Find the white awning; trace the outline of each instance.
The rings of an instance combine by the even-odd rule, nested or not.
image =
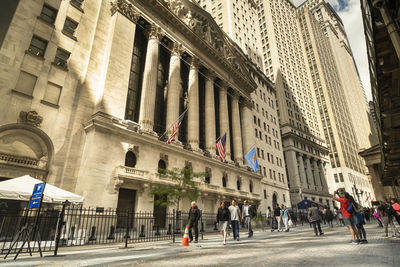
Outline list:
[[[33,190],[35,184],[42,183],[42,181],[27,175],[21,177],[15,178],[0,182],[0,199],[8,199],[29,201],[32,194]],[[44,192],[44,197],[43,201],[49,203],[59,203],[63,202],[67,200],[73,203],[80,203],[84,201],[84,197],[78,195],[54,186],[47,183]]]

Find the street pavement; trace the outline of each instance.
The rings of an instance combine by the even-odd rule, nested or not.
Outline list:
[[[61,248],[59,252],[60,256],[54,257],[49,253],[44,253],[45,257],[41,258],[36,254],[32,257],[25,254],[21,256],[14,262],[12,258],[5,260],[0,259],[0,266],[110,266],[253,266],[387,266],[400,266],[400,238],[383,238],[383,228],[379,228],[374,224],[368,224],[366,228],[369,243],[360,245],[349,244],[350,236],[345,227],[336,227],[332,229],[324,227],[325,235],[316,237],[311,229],[307,226],[293,228],[290,232],[256,232],[252,238],[248,238],[244,231],[240,232],[242,237],[240,241],[235,241],[230,237],[225,247],[222,243],[222,237],[217,235],[207,235],[204,240],[200,240],[198,244],[191,243],[189,247],[181,247],[179,240],[175,244],[170,241],[134,244],[125,249],[122,244],[110,246],[92,246],[65,248]]]

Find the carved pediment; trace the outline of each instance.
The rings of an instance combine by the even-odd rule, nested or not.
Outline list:
[[[229,38],[219,27],[209,13],[204,10],[193,1],[187,0],[160,0],[165,5],[189,27],[192,31],[198,35],[216,50],[217,53],[224,56],[234,68],[243,74],[248,76],[248,72],[241,61],[240,56],[235,46]]]

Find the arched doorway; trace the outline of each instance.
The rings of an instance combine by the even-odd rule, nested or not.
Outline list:
[[[277,195],[275,192],[272,197],[272,206],[275,207],[276,207],[277,201]]]
[[[54,148],[51,140],[48,135],[39,128],[24,124],[19,123],[15,124],[11,124],[0,126],[0,160],[2,164],[2,168],[0,168],[0,179],[15,178],[27,174],[38,179],[46,180],[49,169],[54,152]]]

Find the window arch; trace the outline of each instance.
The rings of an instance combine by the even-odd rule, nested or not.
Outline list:
[[[160,159],[158,163],[158,173],[164,173],[166,169],[167,168],[166,163],[163,159]]]
[[[134,168],[136,165],[136,156],[132,151],[128,151],[126,154],[125,159],[125,166]]]

